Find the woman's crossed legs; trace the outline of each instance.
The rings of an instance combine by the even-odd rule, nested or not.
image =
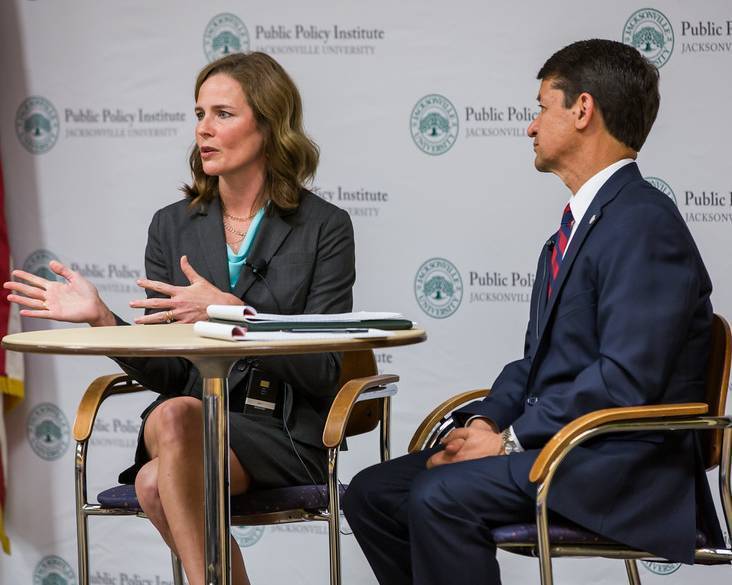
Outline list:
[[[153,410],[146,420],[144,432],[144,442],[151,460],[140,469],[135,480],[135,489],[142,508],[168,545],[181,560],[190,585],[205,585],[204,560],[204,503],[202,402],[195,397],[182,396],[167,400]],[[239,495],[247,491],[251,483],[251,478],[230,449],[230,489],[232,495]],[[240,549],[232,537],[232,585],[249,585]]]

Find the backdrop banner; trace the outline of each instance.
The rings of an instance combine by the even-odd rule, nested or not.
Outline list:
[[[357,273],[354,310],[399,311],[429,331],[426,344],[377,352],[380,370],[400,374],[402,381],[393,406],[393,455],[402,455],[417,424],[438,403],[458,391],[490,386],[504,364],[521,356],[537,254],[558,223],[570,193],[556,176],[536,172],[526,127],[537,114],[538,69],[553,52],[575,40],[598,37],[632,43],[660,68],[662,101],[658,120],[638,160],[645,177],[675,201],[697,242],[713,280],[715,310],[732,318],[732,178],[729,160],[729,105],[732,101],[732,4],[728,0],[591,3],[574,0],[510,2],[412,0],[359,2],[271,0],[267,2],[145,0],[6,0],[0,4],[0,139],[10,245],[17,266],[49,278],[48,261],[57,258],[89,278],[118,315],[135,318],[128,301],[144,296],[135,281],[144,274],[143,255],[149,221],[156,210],[181,198],[180,186],[190,178],[186,159],[194,140],[193,86],[197,72],[209,61],[233,51],[259,50],[274,56],[294,78],[303,96],[305,127],[322,150],[314,191],[350,213],[356,233]],[[26,356],[26,399],[6,417],[8,466],[4,527],[13,545],[11,556],[0,555],[0,583],[9,585],[78,584],[74,499],[74,442],[69,433],[82,392],[94,377],[119,370],[109,358]],[[90,519],[92,585],[167,585],[173,582],[167,548],[148,521],[132,518]],[[324,523],[235,529],[253,583],[322,585],[328,576],[327,530]],[[108,487],[131,461],[142,410],[154,395],[112,399],[100,412],[90,453],[90,497]],[[569,585],[621,583],[626,575],[619,561],[559,560],[554,564],[558,582]],[[730,569],[644,563],[640,569],[645,584],[685,585],[702,574],[707,585],[727,585]],[[343,482],[379,458],[376,437],[357,437],[340,459]],[[352,535],[343,535],[343,580],[350,585],[374,584],[374,578]],[[499,552],[505,584],[539,583],[537,561]],[[62,326],[24,319],[24,330]]]

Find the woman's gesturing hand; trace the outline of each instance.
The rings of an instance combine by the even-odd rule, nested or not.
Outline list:
[[[110,325],[116,324],[113,314],[101,299],[95,286],[79,274],[56,260],[49,262],[49,268],[56,274],[64,278],[65,282],[52,281],[21,270],[14,270],[11,276],[17,280],[4,283],[3,287],[11,292],[7,299],[23,307],[20,312],[21,316],[77,323],[87,323],[93,326]]]
[[[166,296],[167,298],[151,298],[131,301],[130,306],[134,308],[152,309],[156,312],[135,319],[135,323],[141,324],[164,323],[174,321],[185,323],[194,323],[198,321],[208,319],[206,309],[208,305],[217,304],[244,305],[243,301],[232,294],[223,292],[197,273],[190,264],[184,254],[180,261],[181,269],[191,284],[187,286],[177,286],[158,281],[143,279],[138,280],[138,285],[144,288]]]

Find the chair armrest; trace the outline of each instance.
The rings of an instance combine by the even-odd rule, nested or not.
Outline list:
[[[576,419],[566,425],[551,438],[540,452],[531,469],[529,476],[530,481],[536,483],[544,481],[555,461],[563,457],[576,439],[585,432],[615,423],[624,422],[636,422],[647,421],[651,419],[672,419],[680,417],[699,416],[708,413],[708,405],[704,403],[685,403],[679,404],[654,405],[612,408],[591,412]],[[624,429],[613,429],[613,432],[620,432]]]
[[[421,449],[427,440],[433,429],[446,415],[464,404],[479,398],[487,396],[490,392],[490,389],[474,389],[476,390],[465,391],[450,398],[440,404],[426,416],[413,435],[408,447],[408,453],[412,453]]]
[[[399,381],[399,375],[374,375],[349,380],[339,391],[332,404],[326,421],[323,433],[323,445],[328,448],[335,448],[342,443],[351,412],[360,395],[367,390]]]
[[[100,404],[109,396],[146,390],[128,376],[124,374],[111,374],[96,378],[87,388],[78,406],[73,428],[73,436],[77,442],[83,442],[89,439]]]

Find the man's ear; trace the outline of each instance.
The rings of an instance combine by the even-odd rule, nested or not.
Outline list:
[[[592,119],[596,114],[596,105],[591,94],[584,92],[578,96],[574,106],[576,112],[575,127],[579,130],[585,129],[590,123]]]

